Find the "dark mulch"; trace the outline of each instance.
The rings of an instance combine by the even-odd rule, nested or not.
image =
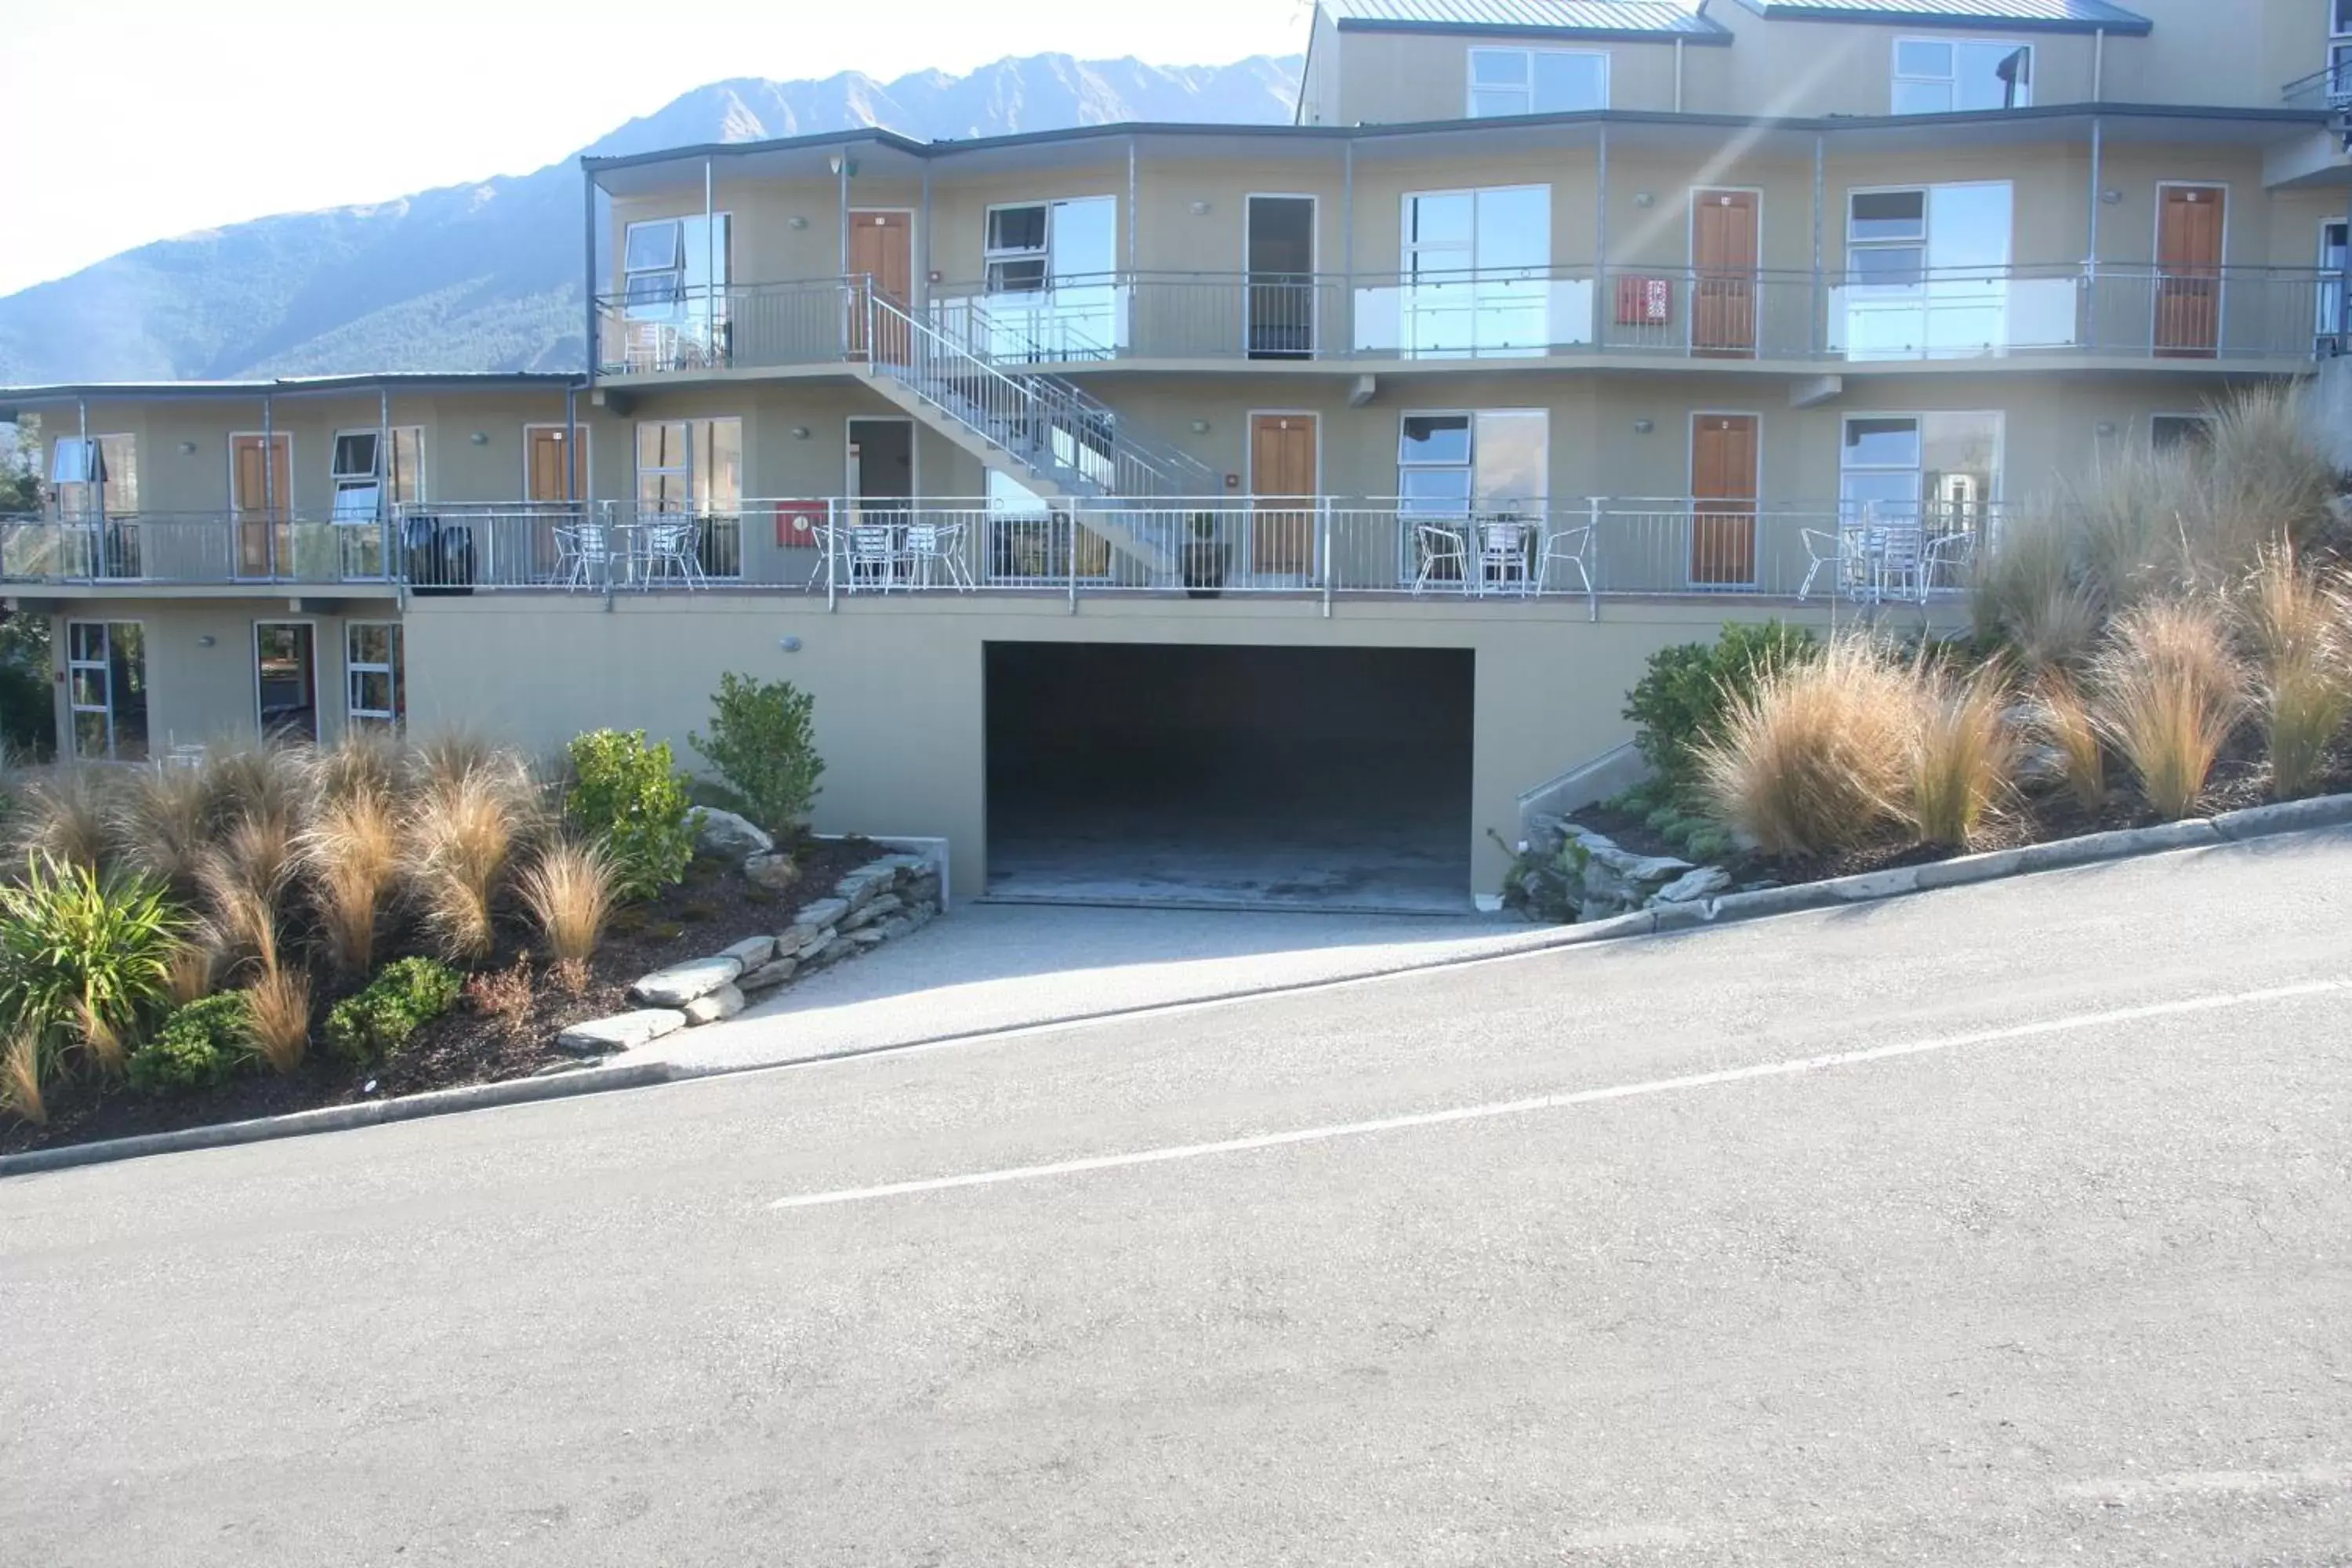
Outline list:
[[[2136,799],[2118,790],[2100,812],[2088,812],[2070,793],[2059,788],[2028,793],[1990,821],[1968,849],[1915,844],[1896,837],[1841,852],[1808,858],[1777,859],[1744,854],[1721,862],[1738,887],[1762,882],[1793,884],[1935,862],[1958,857],[2155,824],[2159,819]],[[2266,771],[2251,743],[2241,742],[2219,763],[2200,810],[2217,813],[2269,803]],[[1682,851],[1649,827],[1644,816],[1610,806],[1597,806],[1572,814],[1577,824],[1607,836],[1630,851],[1650,856],[1682,856]],[[2337,752],[2315,793],[2352,793],[2352,750]]]
[[[528,954],[522,932],[509,931],[481,976],[509,977],[520,959],[530,980],[529,1009],[502,1018],[478,1010],[471,993],[447,1015],[423,1027],[394,1059],[358,1072],[334,1059],[317,1038],[304,1066],[291,1076],[255,1073],[205,1094],[175,1100],[150,1100],[122,1085],[60,1084],[50,1091],[47,1125],[0,1122],[0,1153],[274,1116],[298,1110],[528,1077],[567,1058],[553,1048],[553,1037],[570,1025],[628,1010],[627,986],[653,970],[716,952],[745,938],[785,931],[801,907],[827,896],[837,879],[881,853],[869,840],[803,841],[794,856],[803,872],[800,882],[782,895],[757,887],[725,862],[698,858],[684,883],[648,903],[625,908],[589,967],[585,988],[569,992]],[[320,1018],[334,999],[320,999]]]

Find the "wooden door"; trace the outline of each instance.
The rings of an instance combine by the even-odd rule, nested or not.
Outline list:
[[[589,498],[589,431],[583,426],[578,430],[576,442],[565,427],[534,426],[527,433],[527,500],[533,503],[560,504],[568,501],[586,502]],[[567,489],[565,462],[567,449],[572,456],[571,484]]]
[[[291,435],[276,432],[267,438],[257,433],[232,437],[231,508],[237,538],[236,573],[247,576],[272,576],[281,557],[289,555],[287,523],[292,513]]]
[[[1758,456],[1758,420],[1756,416],[1708,414],[1695,417],[1692,440],[1692,494],[1694,498],[1689,578],[1693,586],[1746,586],[1756,581],[1756,514]]]
[[[1250,439],[1253,504],[1251,569],[1255,574],[1310,577],[1315,564],[1315,503],[1318,489],[1317,416],[1262,414],[1251,416]]]
[[[862,280],[869,279],[878,298],[906,310],[913,298],[912,265],[912,215],[902,211],[857,211],[850,214],[850,276]],[[851,323],[851,353],[861,355],[865,353],[867,310],[861,296]],[[907,354],[904,327],[882,334],[882,346],[892,363],[903,363]]]
[[[2162,357],[2214,357],[2220,340],[2223,242],[2227,195],[2222,187],[2180,185],[2161,189],[2158,241],[2158,283],[2154,340],[2155,352]]]
[[[1693,192],[1692,235],[1694,289],[1692,313],[1692,353],[1703,357],[1753,358],[1757,341],[1757,269],[1759,258],[1759,197],[1753,191],[1700,190]]]

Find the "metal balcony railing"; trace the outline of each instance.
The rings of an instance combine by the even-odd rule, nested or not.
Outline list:
[[[0,581],[67,584],[381,584],[395,581],[389,524],[323,521],[291,515],[236,515],[216,512],[137,512],[95,518],[45,516],[0,517]]]
[[[2291,82],[2283,90],[2283,99],[2289,107],[2314,110],[2332,110],[2340,116],[2352,113],[2352,61],[2342,61]]]

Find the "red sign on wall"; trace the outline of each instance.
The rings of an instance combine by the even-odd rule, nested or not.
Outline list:
[[[1620,325],[1665,325],[1671,321],[1673,291],[1672,281],[1666,278],[1622,276],[1617,279],[1616,300],[1616,323]]]
[[[782,548],[814,548],[817,544],[816,529],[827,520],[828,507],[824,500],[786,500],[775,502],[776,543]]]

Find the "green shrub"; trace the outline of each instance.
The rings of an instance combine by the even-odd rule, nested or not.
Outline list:
[[[110,1072],[122,1065],[124,1047],[163,1007],[182,927],[157,882],[134,875],[97,875],[84,867],[37,858],[29,859],[23,881],[0,885],[0,1030],[24,1029],[77,1046],[100,1068]]]
[[[132,1086],[142,1093],[162,1096],[193,1093],[222,1084],[254,1059],[251,1005],[245,991],[227,991],[193,1002],[176,1009],[154,1038],[130,1055],[128,1076]]]
[[[1623,716],[1636,723],[1636,745],[1666,788],[1659,793],[1668,799],[1697,779],[1693,748],[1715,735],[1724,712],[1753,693],[1759,677],[1811,652],[1816,642],[1811,631],[1774,620],[1759,625],[1727,624],[1715,644],[1689,643],[1662,649],[1651,656],[1644,674],[1630,693]]]
[[[372,1065],[404,1047],[417,1027],[445,1014],[462,993],[463,980],[453,969],[429,959],[413,956],[387,965],[365,989],[336,1005],[329,1014],[325,1036],[330,1049],[339,1058],[356,1066]]]
[[[734,807],[772,835],[785,836],[804,822],[816,794],[824,765],[814,748],[812,697],[785,681],[764,682],[727,671],[714,698],[710,736],[689,733],[689,744],[720,773]]]
[[[1584,873],[1591,861],[1591,852],[1580,840],[1565,839],[1550,854],[1530,846],[1512,851],[1491,828],[1487,835],[1497,846],[1512,853],[1512,862],[1504,880],[1501,896],[1504,908],[1532,921],[1572,924],[1580,919],[1584,889]]]
[[[1720,828],[1709,826],[1693,831],[1684,843],[1684,852],[1688,858],[1697,862],[1717,861],[1728,857],[1733,847],[1729,836]]]
[[[1681,814],[1675,805],[1669,804],[1661,805],[1649,812],[1644,819],[1645,825],[1651,831],[1662,834],[1667,833],[1675,823],[1681,818]]]
[[[693,807],[667,742],[647,745],[644,732],[599,730],[575,737],[569,749],[574,781],[566,799],[566,811],[613,862],[616,894],[625,899],[642,900],[682,880],[694,851]]]

